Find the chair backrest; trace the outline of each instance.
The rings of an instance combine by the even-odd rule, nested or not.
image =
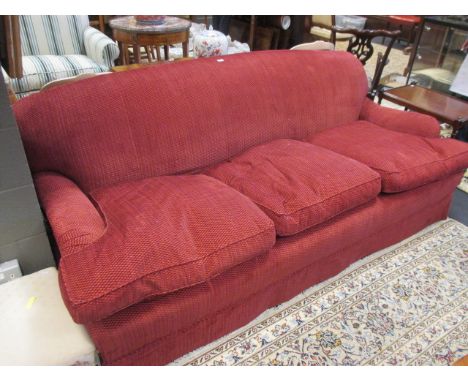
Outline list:
[[[349,41],[347,51],[351,53],[357,57],[364,66],[374,53],[374,48],[372,44],[373,39],[378,37],[387,38],[391,38],[384,53],[378,56],[377,62],[369,92],[370,97],[373,98],[378,88],[383,70],[388,61],[388,57],[395,41],[397,37],[401,34],[401,30],[395,30],[391,31],[387,30],[361,30],[349,28],[332,27],[333,31],[343,33],[350,34],[353,36]]]
[[[330,29],[335,25],[334,15],[313,15],[312,18],[312,24],[313,26],[317,26],[325,28]]]
[[[84,54],[85,52],[83,35],[85,30],[89,25],[88,15],[22,15],[20,18],[20,31],[22,52],[23,56],[38,55],[53,55]]]
[[[310,43],[305,43],[294,46],[289,50],[335,50],[335,46],[333,43],[325,41],[318,40]]]

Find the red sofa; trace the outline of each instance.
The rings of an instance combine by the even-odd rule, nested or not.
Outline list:
[[[52,89],[17,102],[14,108],[42,206],[49,221],[61,255],[59,271],[62,296],[74,320],[87,326],[105,365],[164,364],[249,322],[264,310],[290,298],[314,284],[335,275],[356,260],[410,236],[426,226],[447,216],[452,194],[468,164],[468,144],[450,139],[439,139],[438,121],[425,115],[380,107],[366,98],[367,80],[362,65],[352,55],[342,52],[270,51],[196,60],[101,76]]]

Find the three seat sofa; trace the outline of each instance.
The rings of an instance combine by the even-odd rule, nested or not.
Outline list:
[[[74,320],[85,325],[99,350],[104,365],[162,365],[245,324],[266,309],[287,300],[312,285],[333,276],[360,258],[404,239],[428,225],[446,217],[453,192],[468,164],[468,144],[450,139],[440,139],[438,121],[428,116],[381,107],[366,98],[367,79],[360,61],[346,52],[268,51],[183,62],[102,76],[55,88],[17,102],[14,108],[40,200],[60,252],[59,274],[62,297]]]

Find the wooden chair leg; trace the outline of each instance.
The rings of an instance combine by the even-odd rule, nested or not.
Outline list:
[[[156,51],[156,56],[158,61],[161,61],[160,46],[156,46],[154,47]]]
[[[130,63],[129,46],[127,44],[123,44],[123,49],[124,47],[123,54],[125,65],[131,64]]]
[[[145,46],[145,50],[149,64],[150,63],[152,62],[152,57],[151,53],[152,51],[152,47],[150,46]]]
[[[99,15],[98,17],[99,23],[99,27],[100,31],[104,33],[105,31],[105,22],[104,15]]]
[[[164,45],[164,56],[166,61],[169,60],[169,45]]]
[[[16,94],[15,93],[12,87],[11,82],[6,82],[7,86],[8,94],[10,105],[13,105],[17,100]]]

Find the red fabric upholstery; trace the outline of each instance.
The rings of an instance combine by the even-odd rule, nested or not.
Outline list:
[[[449,175],[457,173],[468,167],[468,144],[451,139],[425,138],[413,135],[400,133],[385,129],[365,121],[359,121],[348,125],[327,130],[312,137],[311,142],[315,144],[362,162],[379,173],[382,179],[382,190],[388,193],[399,192],[412,189],[431,182],[439,180]]]
[[[276,245],[269,253],[252,259],[205,283],[135,305],[99,322],[87,324],[87,328],[101,354],[104,364],[119,365],[153,365],[164,364],[245,324],[266,309],[295,296],[304,289],[336,274],[353,262],[377,250],[395,243],[415,233],[429,224],[446,217],[454,187],[459,183],[462,173],[405,193],[380,195],[375,201],[345,213],[325,223],[296,235],[278,239]]]
[[[416,112],[409,112],[381,106],[366,98],[363,105],[359,118],[388,129],[399,132],[417,135],[424,137],[434,138],[438,138],[440,134],[440,126],[438,121],[434,118],[430,116]]]
[[[215,179],[202,175],[154,177],[94,191],[91,195],[106,220],[106,228],[99,238],[78,252],[63,240],[57,241],[62,254],[59,274],[64,300],[74,320],[78,322],[88,322],[101,319],[151,296],[163,294],[204,282],[238,264],[267,251],[275,244],[275,232],[273,222],[252,202],[246,197]],[[68,226],[60,225],[71,211],[65,204],[70,193],[69,188],[57,188],[53,196],[48,188],[40,188],[41,198],[57,238],[61,238]],[[69,220],[75,224],[77,234],[88,228],[90,223],[80,214]],[[44,187],[45,177],[39,177],[38,187]],[[70,181],[60,180],[66,186]],[[77,200],[85,199],[78,195]]]
[[[286,236],[295,234],[329,219],[347,210],[365,203],[376,197],[380,191],[380,175],[357,161],[308,143],[283,139],[257,146],[238,156],[207,171],[207,175],[213,176],[247,196],[261,207],[264,212],[274,221],[278,236]]]
[[[221,62],[214,58],[179,63],[175,65],[157,65],[145,69],[105,75],[54,88],[48,91],[27,97],[15,103],[14,109],[32,171],[55,171],[71,179],[86,192],[101,187],[142,178],[179,173],[215,164],[244,151],[248,148],[274,139],[285,138],[301,139],[323,129],[349,123],[357,119],[367,90],[367,79],[361,64],[353,55],[345,52],[305,51],[269,51],[225,56]]]
[[[56,173],[39,173],[34,176],[35,185],[43,208],[46,212],[62,257],[68,256],[78,252],[84,248],[91,244],[104,234],[106,225],[100,214],[96,209],[88,197],[70,180]]]
[[[63,297],[75,321],[84,322],[106,364],[163,364],[247,322],[262,310],[339,271],[355,260],[404,238],[432,222],[445,217],[453,190],[462,175],[439,178],[465,165],[465,147],[461,143],[422,138],[397,131],[423,135],[435,133],[433,120],[412,114],[382,111],[366,102],[367,78],[360,62],[348,52],[276,51],[244,54],[181,63],[101,76],[59,87],[19,101],[13,106],[41,201],[61,249],[60,284]],[[290,237],[276,238],[273,222],[249,198],[215,179],[202,175],[190,175],[245,152],[249,148],[279,139],[311,140],[316,135],[326,143],[354,154],[362,150],[363,163],[375,161],[391,189],[432,182],[404,193],[386,194]],[[348,166],[352,161],[342,159],[339,165]],[[303,182],[301,171],[294,177]],[[356,122],[360,116],[370,121]],[[345,148],[345,141],[356,146]]]
[[[412,15],[390,15],[392,16],[388,16],[389,20],[393,22],[396,22],[404,24],[418,24],[422,21],[420,16]]]

